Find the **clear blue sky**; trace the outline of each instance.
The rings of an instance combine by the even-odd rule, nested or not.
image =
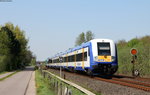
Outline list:
[[[113,40],[117,42],[117,41],[122,39],[129,40],[135,37],[141,37],[146,35],[150,35],[150,0],[12,0],[12,2],[0,2],[0,24],[3,25],[7,22],[11,22],[16,25],[19,25],[26,33],[27,38],[29,38],[29,44],[30,48],[37,57],[38,60],[44,60],[49,57],[50,57],[59,52],[67,50],[69,48],[74,47],[75,40],[78,35],[82,32],[87,32],[85,31],[91,30],[95,34],[95,38],[108,38]]]

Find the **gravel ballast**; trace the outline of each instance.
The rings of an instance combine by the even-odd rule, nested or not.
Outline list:
[[[62,75],[66,74],[65,75],[65,78],[68,80],[73,82],[91,91],[96,93],[97,94],[101,93],[103,95],[150,95],[150,92],[148,92],[137,89],[124,86],[111,83],[106,82],[93,79],[87,76],[84,76],[68,72],[64,71],[61,73],[63,73]],[[59,75],[59,70],[51,69],[49,69],[49,71],[55,74]]]

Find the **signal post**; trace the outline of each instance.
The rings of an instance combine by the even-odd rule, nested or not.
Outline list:
[[[132,48],[130,52],[132,56],[132,59],[131,63],[133,64],[132,71],[132,76],[139,76],[139,71],[137,70],[135,70],[135,62],[137,58],[137,53],[138,53],[137,49],[133,48]]]

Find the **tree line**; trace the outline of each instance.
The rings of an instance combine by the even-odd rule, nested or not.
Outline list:
[[[19,28],[19,26],[15,26],[11,23],[6,23],[5,25],[1,25],[0,28],[0,72],[5,71],[9,71],[23,68],[27,65],[29,65],[32,59],[33,58],[34,58],[31,51],[30,52],[28,45],[27,47],[28,41],[28,40],[25,36],[24,31]]]

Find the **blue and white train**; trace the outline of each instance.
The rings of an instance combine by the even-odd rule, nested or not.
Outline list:
[[[49,59],[48,64],[45,66],[49,67],[58,68],[62,67],[63,69],[67,69],[71,71],[84,71],[88,73],[90,75],[111,75],[115,73],[117,71],[118,67],[117,50],[115,43],[111,40],[107,39],[94,39],[90,41],[82,44],[82,45],[76,47],[68,50]],[[60,60],[60,56],[63,60],[61,63]]]

